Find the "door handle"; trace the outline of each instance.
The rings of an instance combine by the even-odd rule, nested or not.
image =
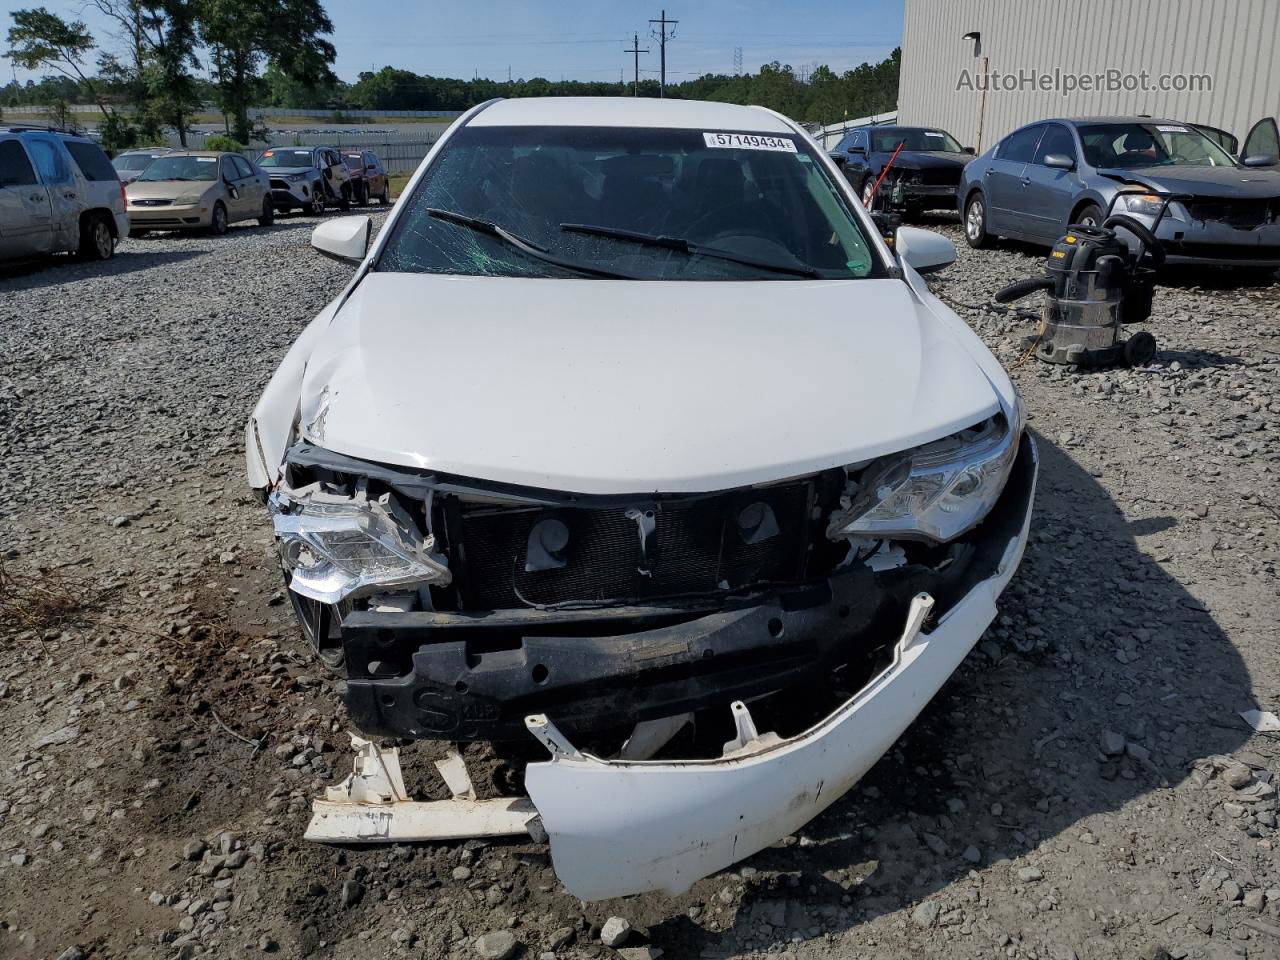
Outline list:
[[[77,195],[74,191],[68,191],[64,193],[64,198],[69,199],[75,199]]]
[[[33,202],[39,202],[44,199],[43,195],[39,194],[34,194],[36,195],[31,195],[29,199]]]
[[[1025,177],[1021,177],[1021,183],[1024,187],[1030,185],[1032,179]]]

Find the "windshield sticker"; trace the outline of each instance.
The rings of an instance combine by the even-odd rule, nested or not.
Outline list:
[[[1170,133],[1184,133],[1188,132],[1186,127],[1178,125],[1157,125],[1157,129],[1159,132]]]
[[[794,141],[788,138],[753,134],[719,133],[704,132],[704,140],[707,147],[750,149],[797,153]]]
[[[197,162],[202,163],[216,163],[217,159],[216,157],[196,157]]]
[[[926,131],[924,135],[931,138],[942,138],[942,133],[934,131]]]

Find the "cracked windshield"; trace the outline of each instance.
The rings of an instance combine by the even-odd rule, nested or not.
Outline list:
[[[501,276],[711,280],[857,278],[873,275],[876,265],[867,241],[830,179],[805,144],[793,138],[671,129],[470,126],[452,136],[409,202],[377,264],[377,270]]]

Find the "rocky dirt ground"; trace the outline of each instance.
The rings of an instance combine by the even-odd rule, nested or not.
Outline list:
[[[107,265],[43,264],[0,275],[0,848],[0,956],[24,958],[321,957],[783,957],[815,959],[926,957],[1091,958],[1280,957],[1280,875],[1276,785],[1280,741],[1246,728],[1237,711],[1280,706],[1275,624],[1280,525],[1275,499],[1280,452],[1280,284],[1181,272],[1159,291],[1151,325],[1162,346],[1150,369],[1075,373],[1026,360],[1020,322],[974,309],[960,310],[1010,367],[1026,398],[1043,459],[1033,541],[994,626],[935,701],[862,784],[799,833],[676,899],[654,896],[584,906],[559,889],[544,845],[497,841],[338,850],[301,841],[311,796],[347,771],[346,725],[333,678],[306,655],[280,586],[265,516],[242,482],[241,428],[252,402],[291,340],[350,273],[306,249],[312,221],[289,217],[272,229],[234,228],[228,236],[129,240]],[[1018,246],[969,252],[953,224],[937,224],[960,244],[960,260],[935,286],[956,304],[982,304],[1005,282],[1039,270],[1040,252]],[[417,792],[441,790],[409,750],[407,759]]]

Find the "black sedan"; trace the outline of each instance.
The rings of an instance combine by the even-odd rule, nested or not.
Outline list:
[[[830,153],[862,198],[865,205],[871,206],[871,190],[901,144],[901,149],[875,195],[875,206],[903,210],[909,220],[915,218],[926,209],[955,209],[957,188],[965,165],[972,159],[974,149],[961,147],[954,137],[939,128],[889,125],[852,128]]]

